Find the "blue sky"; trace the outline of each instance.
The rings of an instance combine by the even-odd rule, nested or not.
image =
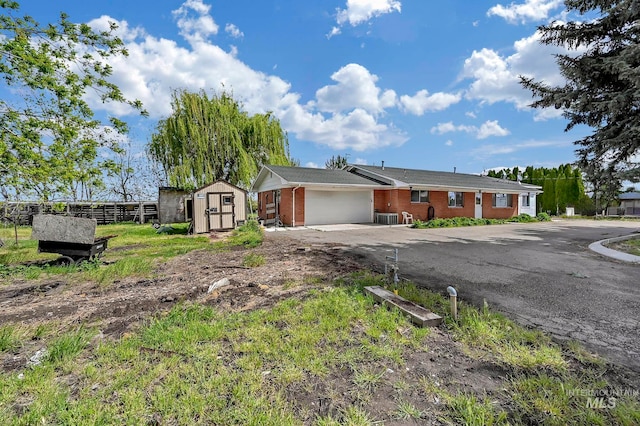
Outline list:
[[[555,84],[563,83],[552,56],[562,50],[539,44],[537,26],[554,20],[569,20],[561,0],[517,0],[513,2],[454,0],[436,2],[420,0],[337,0],[317,2],[286,0],[253,0],[121,1],[30,0],[22,2],[21,11],[43,23],[54,21],[62,10],[75,22],[86,22],[96,28],[106,28],[110,20],[117,23],[131,55],[113,61],[113,79],[129,97],[141,99],[151,116],[144,120],[122,107],[106,106],[92,99],[95,110],[122,115],[131,123],[131,147],[136,153],[142,152],[158,120],[170,114],[170,94],[175,89],[219,91],[223,87],[234,92],[250,113],[273,111],[289,134],[291,155],[305,166],[321,166],[333,155],[347,155],[350,163],[379,164],[383,159],[388,166],[480,173],[487,168],[530,165],[550,167],[575,160],[573,142],[591,130],[580,128],[564,133],[565,121],[556,110],[530,110],[531,95],[518,85],[518,75],[526,75]]]

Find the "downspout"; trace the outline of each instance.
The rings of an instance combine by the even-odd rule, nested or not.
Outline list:
[[[295,192],[299,187],[300,189],[301,184],[298,184],[298,186],[293,188],[292,193],[292,199],[293,197],[292,204],[292,227],[295,227],[295,209],[296,205]]]

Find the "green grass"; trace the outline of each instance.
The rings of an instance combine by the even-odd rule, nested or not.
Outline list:
[[[16,325],[10,324],[0,325],[0,352],[9,351],[18,347],[21,345],[21,338],[19,329]]]
[[[479,399],[475,396],[462,393],[454,396],[447,396],[445,400],[450,412],[450,417],[456,424],[489,426],[496,425],[509,425],[507,413],[499,408],[488,399]]]
[[[208,307],[186,304],[148,321],[140,332],[118,341],[103,343],[92,349],[86,348],[90,333],[83,329],[72,331],[53,340],[49,345],[47,362],[37,369],[45,371],[50,366],[68,365],[79,389],[72,392],[56,372],[50,372],[36,386],[30,376],[21,381],[15,379],[15,374],[0,374],[0,412],[9,423],[25,422],[38,416],[48,423],[107,423],[111,424],[144,423],[158,415],[166,423],[243,424],[299,424],[292,406],[286,401],[285,392],[289,386],[324,377],[344,365],[340,353],[351,353],[350,361],[367,368],[353,377],[364,387],[375,386],[376,381],[382,380],[380,363],[394,367],[402,360],[402,353],[414,347],[413,339],[423,340],[424,336],[406,337],[392,332],[409,324],[398,312],[377,308],[371,300],[354,288],[330,288],[310,292],[306,300],[289,299],[277,304],[273,308],[238,314],[221,314]],[[368,424],[366,411],[351,407],[343,413],[346,424]],[[11,408],[13,400],[26,397],[31,402],[25,413],[17,414]],[[393,347],[394,352],[376,351],[378,346]],[[57,383],[58,389],[52,395],[53,383]],[[81,355],[84,362],[76,362]]]
[[[408,402],[402,401],[398,403],[396,411],[397,418],[404,420],[414,419],[417,420],[421,419],[424,414],[424,412],[420,410],[412,404]]]
[[[614,248],[616,249],[633,255],[640,256],[640,238],[631,239],[622,241],[613,244]]]
[[[264,265],[266,261],[263,255],[261,255],[254,253],[248,253],[248,254],[244,256],[242,263],[243,266],[248,267],[257,267],[262,266]]]
[[[522,327],[498,313],[492,311],[486,307],[481,310],[464,303],[458,305],[458,320],[454,321],[450,315],[450,303],[448,299],[441,295],[422,290],[410,282],[399,283],[398,289],[399,295],[431,310],[443,316],[454,337],[465,345],[469,352],[478,351],[482,353],[487,352],[491,353],[496,362],[507,365],[511,368],[524,369],[551,368],[563,371],[567,365],[563,355],[563,349],[558,345],[552,342],[549,336],[539,331]]]
[[[45,357],[45,361],[54,365],[62,364],[66,364],[73,360],[88,344],[93,333],[83,327],[79,327],[77,330],[73,330],[58,337],[51,342],[50,343],[47,349],[47,356]]]
[[[108,247],[100,261],[86,262],[68,267],[50,265],[45,262],[57,259],[59,254],[37,254],[37,241],[30,240],[31,227],[19,227],[19,244],[15,245],[10,239],[13,228],[0,228],[0,237],[5,240],[5,247],[0,248],[0,278],[12,276],[35,279],[52,275],[71,275],[74,281],[86,280],[102,284],[108,284],[127,277],[150,277],[157,264],[173,257],[185,254],[191,251],[201,249],[217,251],[226,250],[235,245],[251,248],[259,246],[263,238],[262,231],[255,221],[251,221],[234,231],[227,240],[212,244],[207,236],[187,236],[188,224],[174,224],[171,231],[167,233],[159,233],[150,225],[140,225],[131,223],[97,226],[96,237],[116,235],[108,241]]]
[[[227,243],[234,246],[241,246],[247,248],[253,248],[258,246],[262,243],[264,236],[263,231],[258,222],[254,220],[249,220],[243,225],[234,230],[230,238],[228,238]]]
[[[580,390],[604,391],[610,387],[604,375],[606,366],[575,342],[560,346],[538,331],[526,329],[487,309],[479,310],[461,303],[457,322],[447,315],[448,299],[404,282],[397,287],[401,295],[421,303],[445,317],[445,331],[471,356],[494,368],[502,381],[491,394],[473,393],[467,385],[446,381],[446,374],[439,378],[404,376],[389,371],[402,372],[409,356],[428,359],[430,329],[414,328],[400,312],[379,305],[361,291],[364,286],[383,284],[383,276],[359,273],[308,291],[304,297],[285,299],[270,307],[248,312],[224,313],[204,305],[184,303],[145,321],[137,331],[115,340],[94,340],[96,331],[82,326],[61,333],[53,324],[29,328],[10,324],[0,327],[1,356],[36,339],[35,348],[47,348],[42,364],[17,371],[0,371],[0,416],[6,424],[159,424],[372,425],[385,420],[372,415],[375,400],[391,390],[393,403],[384,418],[417,423],[434,416],[447,424],[499,425],[504,424],[611,424],[634,425],[640,422],[637,395],[620,396],[610,409],[590,408]],[[304,400],[295,402],[300,392],[316,397],[318,389],[329,389],[335,377],[343,378],[345,388],[334,398],[341,401],[333,412],[318,417]],[[436,407],[423,404],[436,398],[442,402]]]

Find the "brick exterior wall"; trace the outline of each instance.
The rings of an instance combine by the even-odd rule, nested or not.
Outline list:
[[[475,217],[475,192],[465,192],[463,196],[463,207],[449,207],[448,202],[448,191],[429,191],[429,203],[411,203],[411,191],[407,189],[395,189],[393,190],[374,190],[374,208],[377,212],[384,213],[397,213],[399,221],[403,220],[400,212],[405,211],[412,214],[414,218],[425,221],[428,217],[428,207],[433,205],[436,218],[470,217],[471,218]],[[506,208],[496,208],[492,207],[492,194],[488,193],[483,193],[483,218],[504,219],[517,215],[518,207],[518,194],[513,194],[513,206]]]
[[[518,194],[513,194],[512,199],[512,207],[492,207],[492,193],[482,193],[483,212],[483,218],[496,219],[505,219],[509,218],[513,216],[517,216],[519,199],[520,198]]]
[[[284,188],[280,190],[280,198],[279,209],[280,219],[285,226],[293,226],[293,211],[292,207],[293,201],[293,188]],[[296,205],[295,214],[295,226],[304,226],[305,188],[301,187],[296,189],[295,190],[295,201]],[[258,217],[262,218],[266,218],[266,206],[267,202],[272,204],[275,191],[267,191],[258,193],[259,206],[258,207]]]
[[[474,217],[475,213],[475,193],[464,193],[463,203],[463,207],[448,207],[448,192],[442,191],[429,191],[429,203],[411,203],[411,191],[408,189],[395,189],[393,190],[378,190],[374,191],[374,209],[379,212],[384,213],[398,213],[398,221],[402,221],[402,211],[406,211],[413,215],[414,219],[426,221],[428,217],[428,212],[429,206],[433,206],[436,218],[466,217]]]
[[[398,221],[402,221],[401,211],[406,211],[413,214],[414,219],[427,220],[429,206],[433,206],[436,218],[468,217],[475,218],[475,192],[465,192],[463,196],[463,207],[448,207],[448,191],[429,191],[429,203],[412,203],[410,189],[396,189],[392,190],[374,190],[374,208],[376,212],[385,213],[398,213]],[[519,198],[517,194],[513,194],[513,206],[506,208],[493,208],[492,203],[492,193],[483,193],[483,218],[504,219],[517,215]],[[279,208],[280,219],[285,226],[293,226],[293,188],[283,188],[281,192],[281,196]],[[304,226],[305,187],[295,189],[295,226]],[[258,216],[262,218],[266,218],[266,204],[273,202],[273,191],[258,192],[259,205]]]
[[[286,188],[281,190],[281,199],[279,213],[280,211],[280,219],[285,226],[294,226],[293,197],[294,188]],[[304,187],[295,188],[295,226],[303,226],[304,224],[305,188]]]

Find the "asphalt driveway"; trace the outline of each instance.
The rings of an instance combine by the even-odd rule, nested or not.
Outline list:
[[[304,230],[270,233],[268,238],[294,237],[305,244],[331,243],[344,246],[347,253],[366,256],[367,262],[382,266],[391,249],[398,248],[400,274],[422,286],[443,293],[448,285],[453,285],[461,298],[480,306],[484,299],[492,307],[523,324],[536,326],[561,339],[574,339],[584,343],[586,347],[603,355],[613,362],[640,371],[640,265],[626,264],[603,257],[590,251],[588,245],[597,240],[640,232],[640,222],[567,220],[547,223],[497,225],[461,228],[418,230],[405,227],[371,226],[350,229],[343,227],[332,231]]]

